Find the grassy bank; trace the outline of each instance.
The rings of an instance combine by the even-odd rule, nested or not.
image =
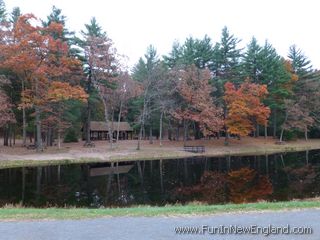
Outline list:
[[[115,149],[111,150],[105,142],[101,141],[96,143],[96,148],[83,148],[83,143],[70,144],[65,146],[65,149],[59,150],[51,148],[42,153],[36,153],[21,147],[10,148],[0,147],[0,156],[0,169],[6,168],[17,167],[56,165],[62,165],[79,163],[102,162],[132,161],[137,160],[177,159],[197,156],[214,157],[221,157],[231,155],[261,155],[288,152],[303,151],[315,149],[320,149],[320,139],[313,139],[309,141],[298,140],[281,145],[275,144],[275,140],[270,138],[266,139],[262,138],[245,138],[240,141],[234,139],[230,140],[229,146],[225,146],[223,139],[217,140],[202,140],[188,141],[188,145],[203,145],[206,149],[205,153],[192,153],[183,151],[183,141],[165,141],[162,147],[159,146],[159,143],[149,144],[147,140],[142,142],[142,150],[138,151],[135,148],[135,141],[125,141],[118,144]]]
[[[245,204],[208,205],[199,205],[191,204],[183,206],[179,205],[171,205],[163,207],[139,206],[127,208],[115,208],[97,209],[75,208],[50,208],[46,209],[26,208],[0,208],[0,220],[19,220],[52,219],[83,219],[103,217],[128,216],[145,216],[149,217],[158,216],[178,216],[207,215],[223,213],[235,213],[255,211],[276,211],[297,209],[320,208],[320,199],[311,201],[301,201],[279,202],[271,203],[265,202]]]

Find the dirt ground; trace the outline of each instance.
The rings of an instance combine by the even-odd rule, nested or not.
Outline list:
[[[205,153],[192,153],[183,151],[184,141],[164,141],[161,147],[158,140],[150,144],[148,140],[142,142],[140,151],[136,150],[137,144],[137,140],[130,140],[120,141],[114,144],[114,149],[110,149],[110,143],[103,141],[95,141],[95,147],[84,147],[84,142],[72,143],[63,143],[61,149],[55,146],[46,148],[43,152],[38,153],[34,150],[28,149],[22,146],[21,142],[17,142],[15,146],[11,147],[0,146],[0,166],[8,164],[8,161],[59,161],[63,161],[67,160],[77,162],[104,161],[118,161],[162,159],[179,158],[195,156],[213,156],[266,154],[270,153],[294,151],[313,149],[320,149],[320,139],[313,139],[308,141],[302,140],[287,142],[281,145],[276,144],[276,140],[270,137],[266,139],[262,137],[258,138],[247,137],[240,140],[235,139],[231,139],[228,146],[224,146],[224,139],[198,140],[187,141],[186,145],[196,146],[203,145],[206,149]]]

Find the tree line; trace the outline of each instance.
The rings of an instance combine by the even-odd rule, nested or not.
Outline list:
[[[95,119],[109,123],[118,122],[118,124],[108,124],[110,148],[119,140],[119,121],[129,121],[134,128],[137,136],[139,150],[141,140],[148,137],[151,143],[155,135],[159,138],[161,146],[165,130],[170,140],[187,140],[193,137],[197,139],[205,137],[225,138],[226,145],[231,135],[239,138],[250,135],[258,137],[259,135],[278,137],[280,141],[302,136],[308,139],[308,135],[319,137],[319,72],[313,68],[310,61],[296,45],[289,46],[288,56],[282,58],[268,40],[261,46],[254,37],[243,50],[239,46],[240,40],[223,27],[220,41],[213,42],[208,35],[201,39],[189,37],[183,43],[175,42],[169,54],[159,57],[155,47],[150,45],[130,73],[123,64],[123,56],[118,53],[111,39],[93,17],[84,27],[79,36],[65,27],[66,18],[60,9],[53,7],[46,20],[41,20],[32,14],[22,14],[17,6],[8,14],[4,2],[0,1],[0,126],[5,145],[14,145],[16,137],[20,136],[25,147],[32,140],[38,152],[53,144],[55,139],[59,148],[62,141],[76,141],[83,134],[86,146],[90,146],[90,122]],[[115,140],[113,132],[117,132]]]

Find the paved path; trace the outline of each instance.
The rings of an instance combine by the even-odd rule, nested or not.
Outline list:
[[[294,240],[298,239],[309,240],[320,240],[320,210],[308,210],[281,212],[254,213],[232,214],[225,214],[209,216],[193,217],[118,217],[88,220],[39,221],[4,222],[0,222],[0,239],[7,240],[74,240],[120,240],[124,239],[137,240],[147,239],[148,240],[172,239],[176,240],[197,239],[264,239],[275,239],[279,240],[283,239]],[[246,226],[255,225],[263,227],[270,224],[280,227],[289,224],[291,228],[296,227],[304,227],[308,226],[313,228],[313,234],[307,235],[271,235],[267,237],[260,235],[252,235],[248,234],[244,235],[227,234],[223,235],[201,234],[176,234],[174,228],[181,226],[190,226],[203,228],[201,226],[214,226],[218,227],[221,225],[227,226],[231,225]]]

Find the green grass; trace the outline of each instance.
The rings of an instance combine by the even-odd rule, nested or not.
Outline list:
[[[269,203],[271,202],[264,202],[244,204],[207,205],[203,205],[191,204],[183,206],[179,205],[169,205],[164,207],[142,206],[123,208],[88,209],[86,208],[49,208],[45,209],[33,208],[26,208],[12,207],[0,208],[0,220],[23,220],[46,219],[82,219],[103,217],[126,216],[145,216],[149,217],[156,216],[161,216],[206,215],[222,213],[234,213],[254,211],[274,211],[295,209],[316,208],[320,208],[320,200],[315,200],[313,201],[301,201],[279,202]]]

